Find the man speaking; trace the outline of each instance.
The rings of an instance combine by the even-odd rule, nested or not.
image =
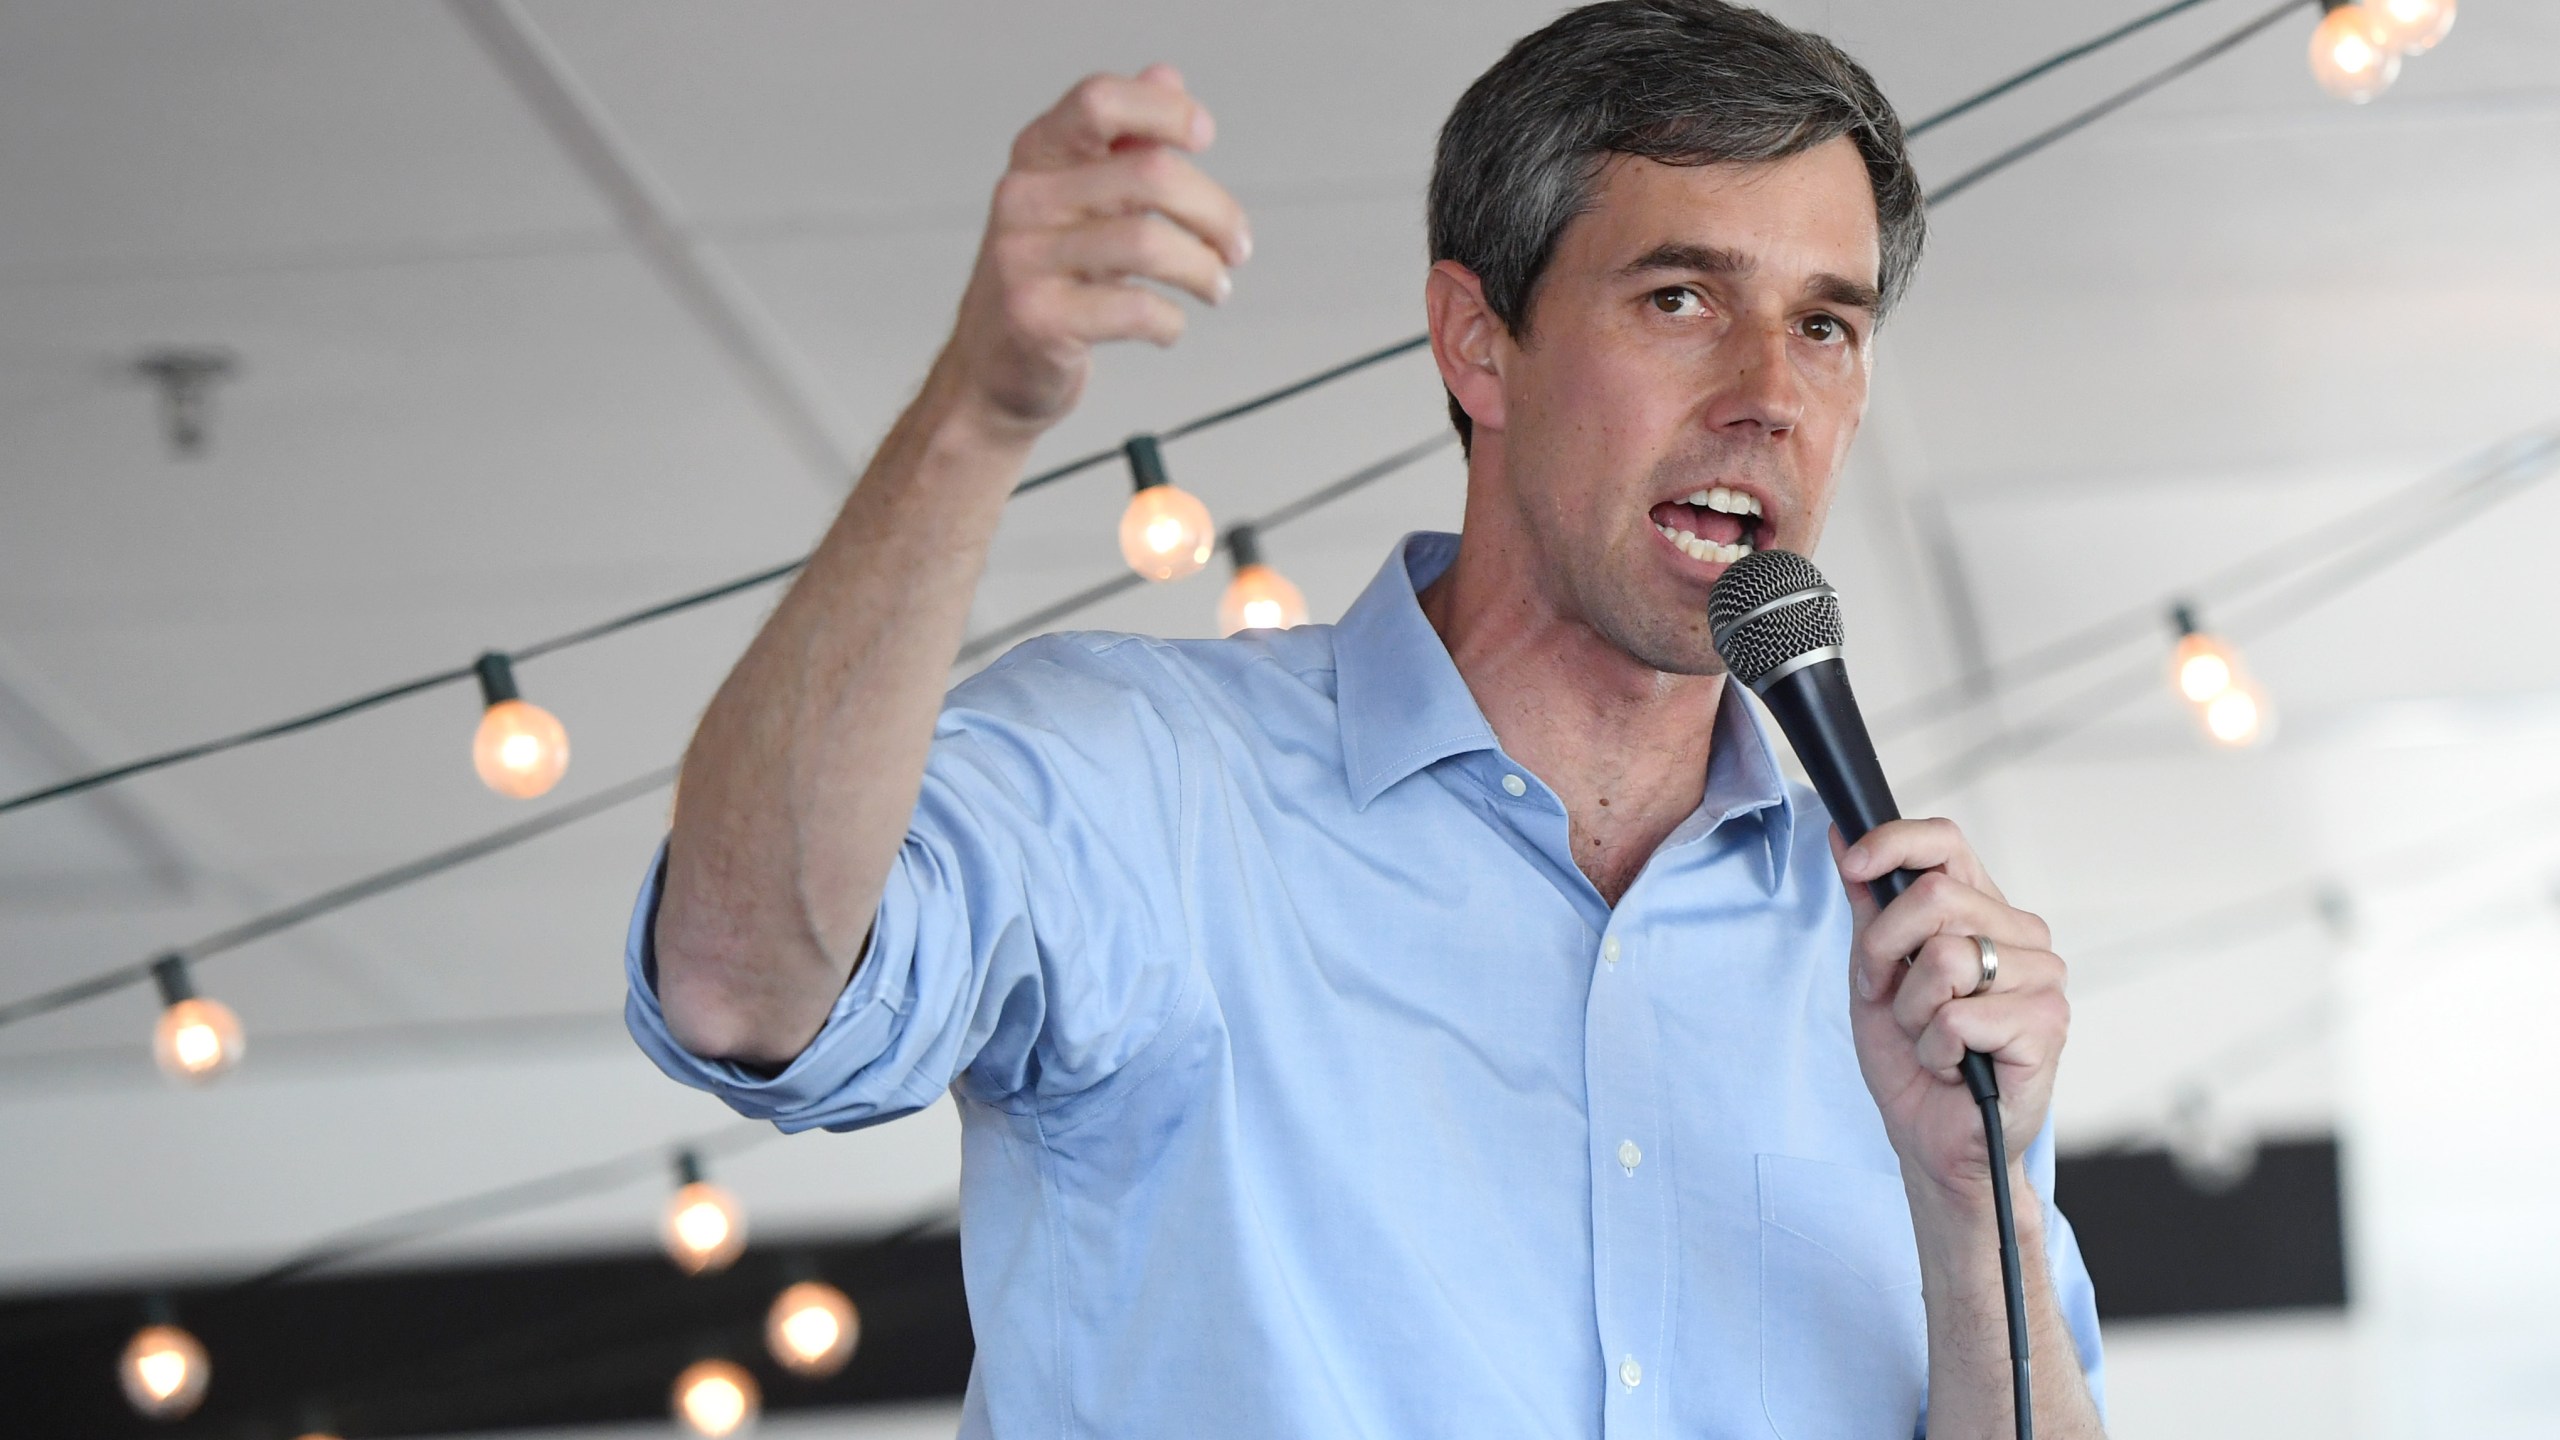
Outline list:
[[[1075,404],[1102,341],[1175,342],[1186,317],[1157,285],[1217,303],[1252,250],[1245,215],[1195,164],[1213,124],[1170,67],[1087,79],[1019,135],[952,336],[803,573],[714,699],[684,760],[680,810],[631,928],[631,1028],[660,1067],[786,1129],[866,1126],[954,1094],[965,1130],[962,1243],[977,1354],[962,1433],[992,1437],[2007,1436],[2011,1392],[1985,1138],[1957,1066],[1968,1047],[1994,1057],[2009,1133],[2038,1137],[2013,1165],[2043,1434],[2097,1436],[2094,1301],[2070,1231],[2050,1205],[2049,1094],[2067,1026],[2062,965],[2039,918],[2009,905],[1952,823],[1898,820],[1842,848],[1816,798],[1783,780],[1770,740],[1710,644],[1706,600],[1722,568],[1753,547],[1812,551],[1865,404],[1876,328],[1912,275],[1924,220],[1899,121],[1865,72],[1827,42],[1717,0],[1618,0],[1573,11],[1521,42],[1467,91],[1441,134],[1429,197],[1431,345],[1469,455],[1463,534],[1408,536],[1339,623],[1193,643],[1096,632],[1035,639],[944,696],[990,536],[1034,441]],[[1928,873],[1880,913],[1862,883],[1901,866]]]

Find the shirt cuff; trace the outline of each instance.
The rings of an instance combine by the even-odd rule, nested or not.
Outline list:
[[[744,1116],[770,1120],[787,1132],[824,1125],[866,1068],[888,1053],[908,998],[915,911],[909,887],[892,882],[885,889],[864,953],[819,1032],[796,1058],[777,1072],[692,1054],[672,1039],[656,990],[655,924],[665,877],[668,846],[662,839],[638,895],[626,942],[626,1027],[640,1048],[667,1076],[716,1095]]]

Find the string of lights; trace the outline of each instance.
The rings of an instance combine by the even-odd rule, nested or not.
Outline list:
[[[491,685],[492,656],[503,666],[587,643],[782,580],[806,563],[803,556],[517,648],[395,683],[285,719],[87,772],[0,800],[0,815],[351,717],[393,702],[479,676],[489,712],[516,698]],[[1428,345],[1425,334],[1407,337],[1303,378],[1139,439],[1159,441],[1179,439],[1251,414]],[[1965,172],[1929,196],[1933,206],[2235,46],[2237,39],[2227,36],[2110,101]],[[2089,54],[2105,48],[2204,0],[2179,0],[2021,70],[1912,126],[1916,136]],[[2387,53],[2396,74],[2397,56],[2432,44],[2452,22],[2452,0],[2374,0],[2375,6],[2406,17],[2374,35],[2408,35]],[[1090,470],[1128,452],[1128,446],[1088,452],[1027,478],[1015,487],[1017,496]],[[523,776],[565,764],[566,742],[547,743],[547,734],[517,741]],[[509,766],[481,766],[493,787],[511,795],[527,787],[507,780]],[[1162,532],[1172,539],[1194,540],[1195,569],[1208,559],[1195,542],[1206,522]],[[2251,24],[2259,28],[2298,5],[2329,0],[2297,0]],[[491,735],[491,746],[502,749],[509,738],[503,722]]]
[[[158,1045],[164,1071],[181,1080],[207,1081],[236,1064],[243,1048],[237,1020],[220,1004],[194,994],[187,976],[190,963],[232,951],[368,899],[421,882],[673,785],[679,768],[669,764],[544,813],[236,923],[181,946],[0,1006],[0,1028],[150,981],[161,983],[165,1003]],[[1456,437],[1444,428],[1235,528],[1251,532],[1269,531],[1303,517],[1452,446]],[[967,641],[955,662],[964,667],[1081,610],[1147,582],[1125,571]]]
[[[229,1295],[274,1285],[376,1253],[615,1190],[673,1171],[680,1184],[669,1200],[663,1230],[671,1261],[688,1275],[724,1269],[743,1249],[744,1217],[735,1200],[700,1179],[705,1156],[737,1154],[779,1138],[783,1133],[761,1122],[743,1122],[407,1211],[328,1236],[252,1274],[188,1297],[191,1308],[217,1306]],[[566,1312],[549,1312],[481,1334],[461,1350],[418,1357],[372,1374],[341,1378],[301,1408],[345,1420],[393,1409],[408,1394],[504,1376],[540,1384],[541,1376],[527,1372],[564,1351],[578,1352],[571,1364],[610,1361],[585,1341],[609,1318],[628,1326],[662,1317],[632,1313],[637,1294],[610,1294]],[[774,1363],[805,1379],[830,1375],[848,1363],[860,1339],[860,1316],[843,1290],[811,1275],[787,1273],[758,1327]],[[178,1419],[200,1402],[212,1367],[205,1349],[163,1299],[128,1343],[120,1370],[129,1396],[147,1414]],[[680,1373],[669,1397],[679,1419],[701,1434],[725,1434],[753,1416],[754,1380],[733,1361],[700,1359]],[[884,1248],[947,1229],[956,1220],[957,1204],[945,1201],[867,1242]],[[678,1342],[695,1350],[708,1338],[729,1349],[738,1337],[724,1334]],[[699,1216],[707,1207],[717,1216],[719,1233],[711,1236]],[[661,1336],[646,1342],[644,1349],[668,1345]],[[103,1313],[86,1323],[114,1323]]]
[[[2354,532],[2338,521],[2316,527],[2313,533],[2348,539],[2347,549],[2312,558],[2312,566],[2243,608],[2234,634],[2267,634],[2374,578],[2455,532],[2461,524],[2526,491],[2560,469],[2560,434],[2520,447],[2501,447],[2502,461],[2489,465],[2444,501],[2424,528],[2408,529],[2404,520],[2378,531]],[[2082,731],[2149,689],[2157,662],[2146,660],[2108,675],[2027,720],[1981,740],[1918,775],[1909,786],[1915,795],[1932,795],[1961,786]],[[2246,687],[2234,651],[2220,652],[2231,657],[2222,682],[2200,696],[2182,654],[2173,673],[2173,688],[2195,705],[2211,739],[2230,746],[2262,743],[2272,732],[2272,708],[2261,693]],[[2301,553],[2289,540],[2231,568],[2247,576],[2264,555]],[[2192,624],[2193,612],[2179,599],[2150,610]],[[2248,705],[2215,710],[2232,696],[2247,697]]]
[[[343,720],[393,702],[480,677],[486,690],[491,657],[503,663],[529,660],[579,646],[788,578],[805,565],[805,555],[503,652],[493,652],[467,664],[412,677],[313,710],[228,735],[173,748],[0,799],[1,815],[160,770]],[[1428,341],[1425,334],[1383,346],[1300,379],[1158,432],[1155,440],[1176,440],[1233,421],[1418,349]],[[1122,457],[1126,446],[1085,453],[1028,477],[1016,485],[1013,495],[1028,493]]]
[[[164,1069],[179,1079],[208,1079],[234,1064],[242,1048],[236,1019],[217,1003],[196,995],[185,979],[186,962],[219,954],[527,841],[672,784],[676,767],[660,768],[544,814],[250,919],[176,949],[0,1006],[0,1027],[148,981],[160,982],[165,1006],[155,1045]],[[2545,432],[2499,447],[2474,475],[2451,485],[2436,477],[2245,557],[2185,593],[2245,587],[2306,563],[2327,562],[2261,600],[2242,629],[2262,632],[2288,622],[2450,533],[2458,523],[2560,470],[2560,432]],[[1917,777],[1908,788],[1916,795],[1938,794],[2065,739],[2148,690],[2153,662],[2146,660],[2102,679],[2030,721],[1991,736]],[[1260,565],[1253,537],[1303,516],[1450,445],[1453,437],[1444,430],[1227,532],[1228,548],[1247,540],[1237,566],[1240,587]],[[957,657],[962,665],[1146,581],[1124,571],[968,642]],[[2441,494],[2437,523],[2410,529],[2400,495]],[[2263,699],[2254,702],[2248,732],[2217,739],[2252,741],[2267,733]],[[1132,468],[1162,487],[1161,462],[1132,459]],[[2376,527],[2361,518],[2389,510],[2399,517],[2391,527]],[[2148,616],[2182,608],[2173,600],[2144,607]],[[2344,554],[2319,552],[2343,538],[2352,543]],[[1232,593],[1225,609],[1235,621],[1242,604]]]
[[[2454,511],[2504,486],[2534,484],[2560,468],[2560,421],[2502,442],[2443,471],[2432,472],[2375,500],[2255,550],[2181,588],[2179,594],[2200,603],[2221,601],[2278,580],[2335,552],[2340,545],[2383,530],[2419,530],[2439,507]],[[1981,675],[1946,684],[1879,711],[1876,727],[1879,735],[1898,735],[1968,711],[1997,696],[2084,665],[2094,657],[2159,633],[2159,603],[2147,600],[1989,666]]]

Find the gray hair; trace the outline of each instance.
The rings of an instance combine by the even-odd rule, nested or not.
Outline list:
[[[1924,244],[1924,202],[1899,118],[1866,70],[1829,41],[1723,0],[1606,0],[1573,10],[1520,41],[1466,90],[1440,133],[1428,197],[1430,258],[1455,260],[1477,275],[1488,305],[1515,336],[1525,337],[1532,294],[1567,224],[1590,206],[1598,173],[1610,156],[1625,154],[1678,165],[1776,161],[1849,136],[1865,161],[1879,217],[1881,308],[1889,311],[1906,289]],[[1463,440],[1471,441],[1471,421],[1452,396],[1449,410]]]

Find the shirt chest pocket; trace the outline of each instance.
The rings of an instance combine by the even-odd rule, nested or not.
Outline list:
[[[1925,1400],[1927,1352],[1919,1263],[1900,1177],[1778,1154],[1756,1156],[1760,1241],[1760,1327],[1762,1400],[1772,1432],[1789,1440],[1844,1440],[1848,1437],[1902,1440],[1917,1433]]]

